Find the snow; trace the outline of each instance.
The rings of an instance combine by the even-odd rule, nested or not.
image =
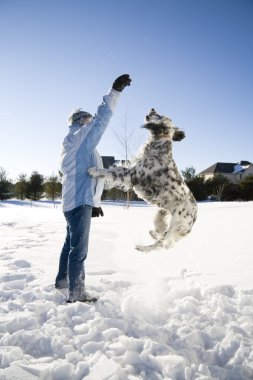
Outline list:
[[[156,380],[164,379],[179,380],[244,380],[253,379],[253,250],[252,218],[253,214],[253,202],[215,203],[200,203],[197,221],[190,235],[170,250],[155,251],[147,254],[136,251],[134,245],[152,242],[148,232],[151,228],[156,208],[136,204],[127,209],[123,205],[108,203],[103,205],[105,217],[92,219],[89,254],[86,263],[86,287],[92,294],[101,295],[97,304],[66,304],[66,291],[54,290],[54,279],[57,271],[59,255],[65,235],[65,223],[59,202],[54,206],[48,202],[34,202],[6,201],[0,203],[0,301],[0,380],[37,380],[135,380],[139,379]]]

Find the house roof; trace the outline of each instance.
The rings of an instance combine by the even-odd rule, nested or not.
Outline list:
[[[218,162],[213,165],[209,167],[203,171],[198,174],[202,175],[207,174],[224,173],[233,173],[234,171],[234,165],[235,167],[236,163],[226,163]]]
[[[213,165],[209,167],[203,171],[198,174],[201,175],[210,174],[221,173],[228,174],[236,172],[235,171],[235,167],[239,164],[237,163],[230,163],[218,162]],[[242,166],[246,166],[251,164],[250,162],[246,161],[241,161],[238,163]],[[244,169],[243,167],[242,170]]]
[[[252,165],[252,163],[248,161],[243,161],[243,160],[238,163],[242,166],[248,166]]]

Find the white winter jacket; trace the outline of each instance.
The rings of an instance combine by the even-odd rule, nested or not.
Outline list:
[[[104,95],[102,104],[98,107],[97,112],[90,122],[83,126],[72,124],[69,128],[69,132],[63,142],[63,147],[61,157],[61,170],[63,174],[62,199],[62,207],[64,212],[69,211],[81,205],[88,205],[96,207],[100,206],[101,197],[103,190],[103,180],[97,180],[90,176],[87,171],[89,167],[102,167],[102,160],[95,148],[99,142],[108,125],[118,100],[120,92],[111,89],[108,95]]]

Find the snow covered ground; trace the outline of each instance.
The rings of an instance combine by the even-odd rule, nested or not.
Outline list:
[[[89,255],[86,264],[87,290],[102,297],[93,305],[79,303],[66,304],[66,293],[54,289],[53,285],[57,270],[59,253],[65,236],[65,223],[59,204],[56,209],[48,202],[39,202],[30,207],[30,203],[14,201],[0,202],[0,301],[0,380],[40,379],[49,380],[158,380],[162,379],[181,380],[244,380],[253,379],[253,227],[253,202],[223,203],[199,203],[198,219],[191,234],[171,250],[161,250],[146,254],[134,250],[135,244],[152,242],[148,232],[152,225],[155,208],[146,206],[134,206],[127,210],[121,206],[107,204],[103,206],[105,217],[92,220]]]

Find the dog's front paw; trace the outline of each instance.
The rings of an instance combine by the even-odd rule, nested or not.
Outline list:
[[[89,175],[94,177],[97,176],[98,172],[97,173],[97,168],[95,167],[90,167],[88,170]]]
[[[101,175],[100,171],[96,167],[92,167],[88,169],[88,171],[89,175],[96,178],[97,177],[103,177],[103,175]]]

